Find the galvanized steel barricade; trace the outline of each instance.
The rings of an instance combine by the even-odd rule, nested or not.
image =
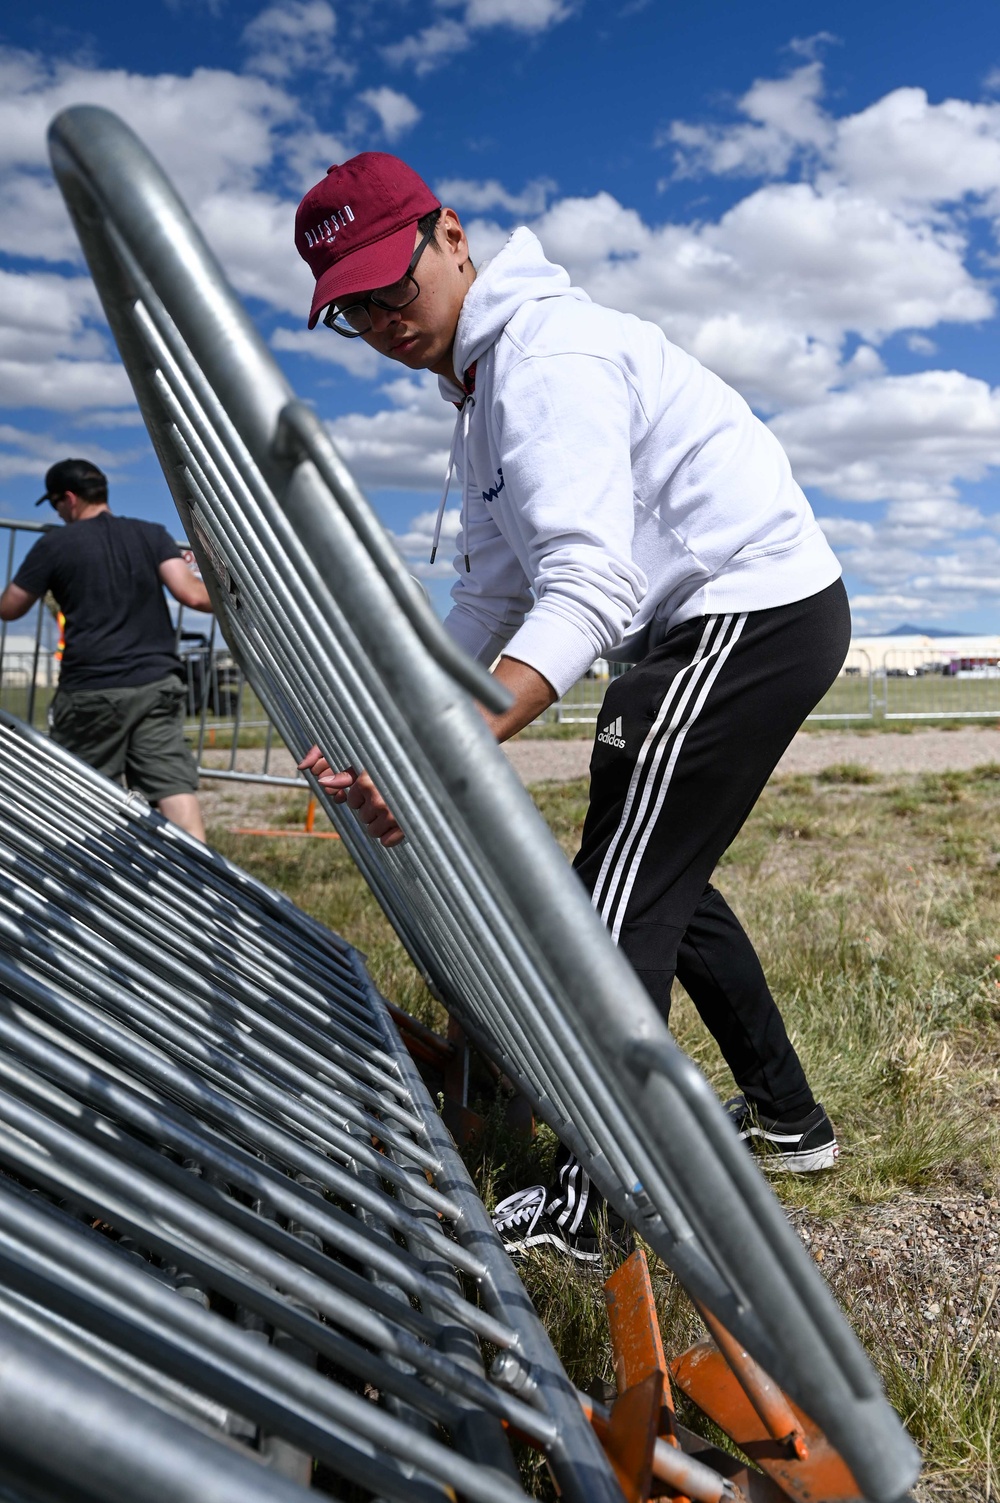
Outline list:
[[[882,712],[885,720],[976,719],[1000,717],[1000,662],[995,657],[981,656],[967,657],[956,651],[930,648],[886,650],[882,663]]]
[[[509,1424],[544,1448],[566,1498],[621,1503],[612,1472],[428,1094],[356,952],[300,911],[28,727],[0,712],[0,1477],[38,1476],[69,1497],[139,1501],[304,1499],[314,1466],[386,1498],[442,1503],[456,1494],[485,1503],[516,1503],[524,1497],[502,1427]],[[506,1388],[486,1379],[481,1342],[502,1352]],[[199,1436],[198,1430],[240,1442],[280,1475]]]
[[[683,1280],[829,1434],[870,1499],[896,1499],[916,1476],[917,1457],[858,1343],[701,1074],[677,1048],[630,967],[614,948],[557,846],[468,699],[498,704],[497,685],[451,644],[414,586],[317,418],[294,395],[164,176],[132,133],[107,111],[80,106],[58,116],[49,133],[53,163],[151,435],[208,584],[226,637],[292,751],[301,754],[316,740],[333,763],[369,769],[408,837],[391,852],[366,841],[352,815],[329,803],[327,810],[420,968],[470,1033],[523,1089],[540,1114],[579,1155],[597,1184]]]

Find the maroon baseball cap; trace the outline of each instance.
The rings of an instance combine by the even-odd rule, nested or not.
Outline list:
[[[313,329],[324,307],[346,295],[390,285],[403,276],[414,250],[414,226],[422,216],[440,207],[440,202],[421,178],[401,160],[387,153],[365,152],[328,169],[326,176],[303,197],[296,214],[295,245],[317,281],[307,326]]]

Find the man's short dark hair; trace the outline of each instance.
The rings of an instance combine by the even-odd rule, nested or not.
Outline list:
[[[417,227],[418,233],[422,236],[429,233],[436,228],[442,211],[440,206],[422,216],[417,222]]]
[[[45,494],[39,501],[58,500],[68,492],[72,492],[88,502],[107,503],[108,485],[106,476],[96,465],[84,459],[71,458],[58,462],[50,467],[45,476]]]

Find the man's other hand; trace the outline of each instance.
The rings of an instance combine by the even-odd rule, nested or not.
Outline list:
[[[315,744],[298,765],[300,770],[312,772],[320,786],[339,804],[345,803],[356,812],[369,837],[378,841],[388,848],[398,844],[406,837],[368,774],[351,768],[335,771]]]
[[[200,611],[211,611],[211,601],[206,586],[200,577],[195,575],[183,556],[163,560],[158,566],[158,575],[162,583],[173,597],[186,607]]]

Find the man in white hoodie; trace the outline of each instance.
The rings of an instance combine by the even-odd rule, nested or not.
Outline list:
[[[839,568],[776,439],[735,391],[666,339],[658,325],[593,304],[525,227],[516,230],[496,257],[476,273],[460,221],[403,162],[384,153],[365,153],[330,171],[299,205],[295,243],[317,279],[309,320],[366,343],[412,370],[431,369],[459,414],[438,525],[455,471],[463,517],[448,632],[512,691],[512,709],[487,719],[500,741],[516,733],[564,693],[600,656],[636,664],[607,690],[591,762],[591,803],[575,865],[604,921],[667,1017],[673,978],[681,979],[721,1048],[742,1093],[728,1103],[737,1128],[770,1166],[798,1172],[833,1167],[838,1150],[829,1118],[813,1096],[747,934],[709,879],[798,727],[838,673],[849,645],[850,617]],[[554,1191],[534,1186],[497,1208],[497,1224],[512,1250],[546,1242],[583,1258],[597,1257],[592,1195],[581,1166],[566,1157]],[[305,761],[387,846],[404,837],[367,776],[330,768],[316,748]]]

